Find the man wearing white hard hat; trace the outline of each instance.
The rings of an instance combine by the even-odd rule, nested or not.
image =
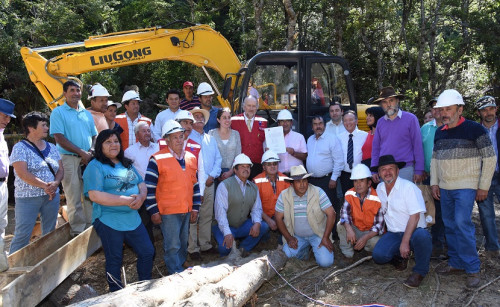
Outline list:
[[[252,163],[249,157],[244,154],[239,154],[235,159],[233,163],[233,167],[235,175],[230,177],[219,184],[216,195],[215,210],[215,218],[219,224],[213,226],[213,230],[214,236],[218,244],[218,250],[221,256],[228,255],[236,239],[242,239],[239,246],[242,257],[248,256],[250,252],[258,243],[262,237],[269,231],[269,227],[266,222],[262,220],[262,206],[257,186],[248,179],[250,175],[250,170]]]
[[[202,160],[204,173],[199,175],[199,180],[203,186],[202,194],[203,198],[202,205],[200,209],[199,218],[196,224],[191,225],[190,230],[188,252],[192,260],[201,260],[201,252],[215,252],[211,243],[211,226],[213,217],[213,213],[215,192],[215,187],[214,182],[216,178],[220,176],[222,159],[215,139],[203,130],[206,122],[209,116],[209,112],[205,110],[196,107],[190,111],[194,117],[193,129],[189,137],[196,142],[201,145],[201,151],[200,155]]]
[[[109,129],[109,126],[107,122],[106,118],[104,114],[107,110],[108,106],[108,98],[111,96],[105,87],[98,83],[97,83],[91,87],[90,92],[88,98],[90,100],[91,104],[90,108],[87,109],[92,115],[98,133],[100,133],[102,130]]]
[[[169,275],[183,271],[187,256],[187,251],[189,224],[196,221],[201,201],[196,175],[197,169],[197,161],[194,155],[184,150],[184,130],[179,123],[173,120],[168,120],[162,128],[162,134],[167,143],[167,147],[154,154],[149,161],[145,179],[148,189],[148,194],[144,204],[154,224],[159,224],[163,235],[164,259]]]
[[[164,124],[169,120],[175,120],[176,115],[181,111],[180,107],[180,94],[178,90],[174,89],[170,89],[166,95],[166,101],[168,108],[158,113],[155,120],[154,125],[152,129],[153,136],[156,141],[162,139],[161,130]]]
[[[134,90],[129,90],[123,95],[122,100],[122,104],[125,106],[126,112],[116,116],[115,120],[121,127],[124,131],[120,136],[122,143],[123,150],[126,150],[129,146],[133,144],[137,141],[135,136],[134,129],[135,125],[140,121],[145,121],[150,127],[152,124],[152,120],[149,118],[140,114],[140,102],[142,101],[140,98],[139,93]]]
[[[337,232],[339,236],[339,246],[344,256],[352,260],[355,251],[365,250],[371,252],[375,246],[384,230],[384,217],[381,208],[381,203],[379,198],[375,189],[371,188],[371,182],[372,175],[370,169],[365,165],[361,163],[353,167],[350,178],[355,186],[345,193],[345,201],[340,214],[340,221],[337,225]]]
[[[301,259],[305,259],[308,255],[310,246],[312,248],[317,264],[322,267],[328,267],[332,265],[334,261],[333,245],[332,240],[332,230],[335,224],[335,212],[329,199],[325,192],[320,188],[308,183],[308,179],[312,174],[308,173],[302,165],[300,166],[292,166],[290,176],[293,185],[281,193],[277,201],[275,209],[275,216],[276,222],[285,242],[283,249],[288,258],[294,257]]]
[[[462,114],[465,103],[459,92],[453,89],[444,90],[438,98],[435,108],[440,108],[440,112],[444,126],[436,131],[431,166],[431,185],[433,197],[441,201],[442,218],[445,226],[445,232],[449,257],[448,264],[437,268],[436,272],[443,274],[463,272],[467,273],[466,287],[471,288],[477,288],[480,283],[480,261],[476,249],[475,228],[471,218],[472,211],[475,201],[479,202],[484,201],[487,197],[496,165],[496,156],[495,151],[486,129],[476,122],[465,119]]]
[[[263,172],[255,177],[253,180],[259,190],[259,194],[261,199],[263,211],[262,217],[266,222],[271,230],[277,230],[277,226],[274,219],[276,202],[281,192],[289,187],[290,183],[286,181],[287,177],[282,173],[278,171],[278,164],[280,160],[277,154],[270,149],[263,154],[262,159]]]
[[[215,108],[212,104],[214,92],[210,84],[203,82],[199,84],[197,91],[197,95],[199,96],[201,109],[205,110],[209,113],[209,117],[205,124],[203,129],[207,134],[211,130],[217,128],[217,115],[219,108]]]
[[[292,115],[290,111],[285,109],[286,110],[282,110],[278,113],[277,120],[279,126],[283,127],[283,130],[286,148],[286,152],[282,153],[279,153],[280,162],[278,168],[279,171],[287,175],[288,175],[292,166],[304,165],[304,161],[306,160],[307,156],[307,148],[305,139],[303,135],[292,130],[293,123],[293,119]]]

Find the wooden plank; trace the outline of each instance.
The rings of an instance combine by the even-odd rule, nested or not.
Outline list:
[[[69,222],[65,224],[44,236],[12,254],[8,258],[10,268],[19,267],[33,266],[40,262],[65,244],[71,239]]]
[[[7,306],[34,306],[42,300],[101,246],[101,241],[94,229],[91,227],[61,247],[37,264],[35,264],[32,270],[20,276],[2,289],[0,299],[0,305]]]

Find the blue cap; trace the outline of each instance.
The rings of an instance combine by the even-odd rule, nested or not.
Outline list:
[[[8,100],[0,98],[0,112],[5,114],[13,118],[17,118],[16,117],[13,113],[15,105],[14,103]]]

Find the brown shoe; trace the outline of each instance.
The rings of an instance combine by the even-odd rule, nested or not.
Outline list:
[[[480,283],[480,274],[478,273],[468,273],[467,275],[466,286],[467,288],[471,288],[473,289],[478,287]]]
[[[455,268],[447,264],[446,265],[436,268],[435,271],[436,273],[444,275],[449,275],[453,274],[460,273],[464,272],[464,270]]]
[[[420,274],[413,272],[407,279],[403,284],[407,287],[410,288],[418,288],[424,278],[425,277],[420,275]]]
[[[399,258],[393,258],[391,262],[393,266],[394,266],[397,271],[405,271],[407,268],[408,262],[408,258],[403,258],[397,257]]]

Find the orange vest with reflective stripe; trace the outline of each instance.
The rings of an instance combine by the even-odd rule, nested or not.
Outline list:
[[[124,151],[132,144],[129,144],[129,130],[127,118],[125,113],[120,114],[115,117],[115,122],[119,124],[124,131],[120,134],[121,141],[122,143],[122,147]],[[153,121],[149,118],[141,115],[141,116],[138,121],[139,122],[143,121],[147,123],[150,127]]]
[[[284,181],[284,178],[288,178],[285,175],[278,171],[278,178],[276,182],[276,195],[270,183],[266,176],[265,172],[262,172],[253,179],[254,183],[257,185],[262,204],[263,211],[268,217],[273,217],[275,213],[275,208],[277,200],[281,192],[286,189],[290,186],[289,182]]]
[[[360,199],[356,196],[356,192],[354,187],[346,192],[345,196],[345,200],[350,204],[351,208],[351,212],[353,224],[361,231],[366,231],[370,230],[373,226],[375,217],[381,207],[381,203],[375,189],[371,188],[371,193],[365,199],[363,203],[363,208],[360,204]]]
[[[185,159],[185,170],[183,170],[176,158],[172,155],[167,147],[152,156],[156,159],[159,174],[156,192],[156,201],[161,215],[175,214],[191,212],[193,204],[193,186],[197,181],[196,175],[197,169],[197,161],[195,156],[188,152],[185,152],[184,161]]]

